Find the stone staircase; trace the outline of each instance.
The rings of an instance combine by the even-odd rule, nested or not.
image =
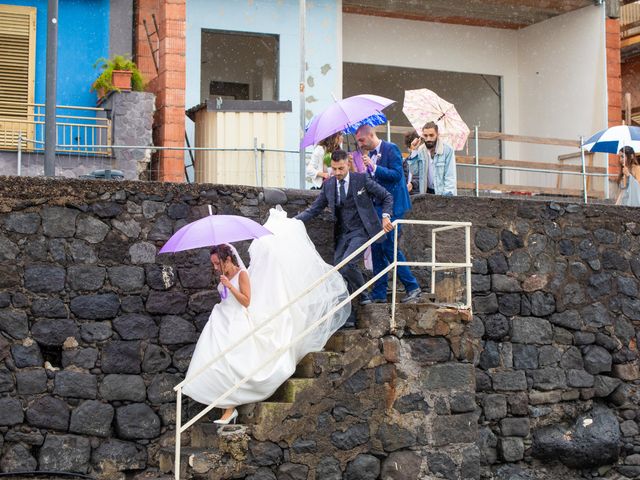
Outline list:
[[[338,331],[330,338],[323,351],[308,354],[299,363],[294,374],[266,401],[239,407],[239,425],[218,426],[203,419],[182,435],[180,479],[193,478],[215,480],[234,478],[254,478],[253,474],[263,465],[287,462],[286,458],[272,459],[261,463],[263,457],[270,455],[263,445],[272,445],[283,454],[278,446],[299,444],[300,455],[304,455],[304,438],[309,435],[309,425],[327,410],[329,393],[342,388],[348,396],[362,388],[358,382],[371,382],[371,377],[361,381],[357,378],[364,371],[379,371],[384,377],[387,362],[383,339],[391,332],[389,304],[372,304],[360,309],[356,329]],[[450,308],[445,315],[432,303],[397,306],[401,312],[399,329],[410,328],[419,334],[438,331],[447,322],[459,322],[460,315]],[[166,474],[174,470],[174,446],[169,446],[159,452],[159,470]],[[374,382],[387,389],[377,393],[382,399],[373,400],[379,410],[389,408],[389,399],[395,394],[387,388],[389,378],[378,382],[375,378]],[[411,319],[405,324],[403,317]],[[286,475],[282,478],[299,478]],[[408,322],[414,322],[413,327],[409,327]],[[427,303],[432,299],[427,295]]]
[[[270,430],[281,425],[291,412],[296,401],[303,393],[311,391],[321,377],[328,380],[339,378],[352,361],[346,353],[363,340],[366,332],[363,328],[348,330],[340,330],[330,338],[323,351],[310,353],[301,360],[293,376],[280,386],[272,396],[265,401],[239,407],[238,425],[219,426],[207,421],[198,422],[183,435],[183,445],[181,449],[181,479],[194,477],[198,478],[217,479],[227,478],[241,473],[248,453],[248,444],[251,438],[266,439]],[[161,473],[174,472],[174,447],[168,447],[160,450],[159,461]],[[375,309],[387,311],[387,305],[366,307],[368,310]]]

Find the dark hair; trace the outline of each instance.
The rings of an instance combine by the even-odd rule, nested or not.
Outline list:
[[[210,251],[210,256],[215,254],[220,258],[221,263],[225,262],[229,257],[235,266],[239,266],[236,258],[230,246],[226,244],[219,244],[221,245],[216,245],[212,247]]]
[[[404,135],[404,143],[406,148],[409,148],[414,140],[418,138],[419,138],[419,136],[415,130],[412,130],[412,131]]]
[[[338,162],[347,160],[348,156],[347,152],[343,150],[336,150],[332,152],[331,159],[333,161],[334,161]]]
[[[422,127],[422,130],[429,129],[435,129],[436,133],[438,133],[438,127],[436,123],[432,121],[428,122]]]
[[[317,143],[324,147],[326,153],[331,153],[336,150],[340,147],[338,140],[341,135],[343,135],[343,131],[339,131],[324,139]]]
[[[636,156],[635,152],[633,148],[629,146],[626,146],[620,149],[619,153],[623,153],[625,157],[625,165],[629,168],[634,165],[638,165],[638,160]],[[617,181],[619,185],[624,176],[621,168]]]

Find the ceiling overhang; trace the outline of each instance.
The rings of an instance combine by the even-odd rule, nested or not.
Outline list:
[[[597,4],[597,0],[413,0],[343,0],[343,12],[364,15],[380,16],[420,21],[457,24],[494,28],[513,29],[519,29],[585,7]]]

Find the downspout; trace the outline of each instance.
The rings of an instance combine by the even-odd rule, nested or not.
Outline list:
[[[606,6],[604,0],[596,0],[602,12],[602,37],[604,57],[603,67],[604,83],[604,124],[603,129],[608,128],[609,124],[608,112],[609,102],[608,83],[607,60],[607,17]],[[604,192],[605,200],[609,199],[610,193],[609,176],[604,177]],[[605,155],[606,162],[605,163],[607,175],[609,172],[609,159],[608,155]]]

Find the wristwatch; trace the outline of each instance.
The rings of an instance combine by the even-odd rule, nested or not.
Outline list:
[[[390,220],[391,216],[391,215],[387,213],[383,213],[382,216],[382,218],[389,218]]]

